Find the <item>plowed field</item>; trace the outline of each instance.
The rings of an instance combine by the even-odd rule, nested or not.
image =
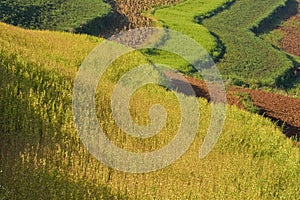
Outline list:
[[[289,137],[296,136],[300,142],[300,99],[293,98],[282,95],[272,93],[261,90],[254,90],[243,88],[234,87],[230,87],[227,91],[227,103],[243,108],[245,107],[241,102],[241,100],[238,96],[238,94],[245,93],[251,94],[250,95],[254,105],[259,108],[259,114],[269,118],[279,126],[283,126],[283,132]],[[205,98],[210,101],[209,92],[205,82],[201,80],[194,78],[185,76],[186,80],[191,84],[197,96]],[[171,78],[173,83],[178,86],[179,90],[177,91],[184,93],[184,90],[180,90],[180,86],[184,80],[180,79],[178,75],[174,74],[167,74],[167,77]]]
[[[289,18],[283,25],[278,28],[283,35],[283,37],[280,42],[280,45],[283,50],[289,53],[300,57],[300,0],[297,0],[298,4],[298,13],[295,15]]]

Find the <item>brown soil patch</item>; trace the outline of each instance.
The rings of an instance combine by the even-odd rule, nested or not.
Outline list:
[[[227,103],[231,105],[235,105],[241,108],[245,108],[237,94],[242,93],[248,93],[251,97],[254,105],[260,109],[259,114],[269,118],[279,126],[284,126],[283,132],[289,137],[296,137],[300,140],[300,99],[293,98],[260,90],[255,90],[244,88],[240,88],[232,86],[227,89]],[[195,92],[197,97],[201,97],[205,98],[210,101],[209,91],[205,82],[201,80],[191,77],[185,76],[185,80],[178,78],[178,75],[167,73],[166,76],[171,79],[173,84],[178,86],[179,89],[183,82],[183,81],[188,81],[191,85]],[[184,93],[184,88],[182,88],[177,91]]]
[[[259,113],[269,118],[280,126],[284,125],[284,130],[283,130],[288,137],[295,136],[299,139],[300,133],[300,99],[293,98],[260,90],[254,90],[242,88],[236,88],[232,87],[231,90],[238,92],[247,92],[250,94],[254,104],[257,107],[261,109]]]
[[[148,11],[154,8],[159,6],[163,6],[174,5],[182,1],[183,0],[107,0],[107,2],[111,4],[113,9],[128,19],[129,23],[128,27],[124,27],[123,29],[126,30],[134,28],[143,27],[149,27],[153,23],[153,19],[147,17],[142,14],[143,12]]]
[[[99,36],[112,39],[111,36],[113,36],[113,39],[116,40],[125,45],[134,46],[143,43],[147,38],[153,34],[153,30],[149,29],[139,29],[140,33],[137,35],[130,35],[130,37],[123,41],[115,38],[116,34],[124,32],[132,29],[139,28],[151,27],[155,24],[157,20],[153,18],[145,16],[142,12],[147,12],[157,7],[175,5],[183,0],[106,0],[106,2],[110,4],[114,13],[113,16],[111,28],[105,29],[99,33]]]
[[[298,0],[298,13],[295,15],[291,17],[286,21],[284,23],[282,26],[278,28],[283,35],[283,37],[281,41],[280,42],[280,47],[285,51],[289,53],[300,57],[300,0]]]

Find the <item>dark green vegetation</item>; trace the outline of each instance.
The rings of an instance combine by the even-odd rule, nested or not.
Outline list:
[[[244,93],[238,93],[237,95],[239,98],[241,102],[241,103],[245,108],[247,110],[252,113],[258,113],[260,109],[254,105],[253,101],[250,94],[246,92],[242,92]]]
[[[293,76],[292,70],[294,66],[293,61],[287,57],[285,53],[275,48],[270,44],[262,39],[256,36],[252,30],[259,26],[263,19],[268,18],[282,6],[285,6],[286,0],[268,0],[264,1],[258,0],[237,0],[229,9],[209,19],[203,20],[203,25],[207,27],[210,31],[217,35],[224,44],[226,48],[225,55],[218,65],[222,73],[236,85],[249,85],[258,87],[262,86],[281,87],[289,79]]]
[[[105,3],[101,0],[0,0],[0,21],[19,26],[26,28],[35,29],[60,30],[65,31],[72,31],[88,24],[89,22],[98,18],[98,19],[109,13],[110,9],[109,5]]]

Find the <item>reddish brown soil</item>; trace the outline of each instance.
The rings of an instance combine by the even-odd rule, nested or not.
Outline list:
[[[277,123],[278,127],[284,125],[283,132],[289,137],[293,136],[297,137],[300,142],[300,99],[297,99],[277,94],[275,94],[261,90],[253,90],[244,88],[240,88],[231,86],[231,87],[227,89],[227,103],[231,105],[235,105],[241,108],[245,108],[238,96],[239,93],[246,93],[250,94],[254,105],[260,109],[259,114],[271,119],[272,121]],[[205,98],[210,101],[210,98],[207,86],[205,82],[201,80],[194,78],[185,76],[185,80],[184,80],[177,75],[169,73],[165,75],[170,78],[173,84],[177,86],[179,90],[177,91],[184,93],[184,88],[179,89],[183,83],[183,81],[188,81],[192,86],[196,94],[196,96]]]
[[[143,12],[147,12],[156,7],[160,6],[175,5],[183,0],[106,0],[112,7],[114,18],[111,27],[107,29],[102,30],[98,35],[105,38],[110,38],[116,34],[122,32],[132,29],[150,27],[156,24],[155,20],[144,15]],[[140,29],[140,33],[133,38],[131,33],[129,38],[125,41],[120,41],[119,39],[117,40],[125,45],[134,46],[141,43],[147,39],[147,37],[153,33],[153,31],[149,29]],[[116,40],[116,38],[113,39]]]
[[[290,137],[295,136],[299,138],[300,134],[300,99],[293,98],[260,90],[255,90],[240,88],[231,87],[229,91],[240,92],[247,92],[250,94],[254,104],[256,107],[260,108],[260,114],[262,114],[269,118],[270,118],[280,126],[285,124],[284,131],[286,135]]]
[[[126,17],[129,22],[128,27],[124,27],[123,29],[130,29],[140,27],[148,27],[152,24],[153,20],[149,18],[148,18],[142,14],[143,12],[148,11],[154,8],[154,7],[161,6],[173,5],[178,3],[183,0],[107,0],[107,2],[111,4],[113,9],[122,15]]]
[[[285,51],[289,53],[300,57],[300,0],[298,0],[298,13],[295,15],[291,17],[286,21],[285,21],[283,25],[278,28],[283,35],[283,37],[281,41],[280,42],[280,47]]]

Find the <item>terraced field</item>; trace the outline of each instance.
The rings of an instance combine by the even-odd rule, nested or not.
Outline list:
[[[99,81],[95,99],[98,122],[110,141],[120,148],[137,153],[154,151],[167,145],[172,141],[181,125],[181,109],[176,95],[181,95],[188,108],[192,100],[197,102],[201,114],[195,139],[187,151],[176,161],[167,167],[150,173],[126,173],[107,167],[90,154],[78,136],[72,109],[72,100],[73,86],[78,69],[87,55],[105,39],[97,37],[60,32],[27,30],[0,22],[0,188],[0,199],[200,199],[298,199],[300,170],[300,151],[295,139],[285,137],[282,133],[282,127],[278,127],[269,119],[241,109],[236,106],[255,110],[256,106],[271,117],[299,125],[298,115],[299,99],[294,99],[261,91],[242,88],[234,88],[228,91],[229,103],[234,104],[227,106],[225,124],[221,135],[212,152],[203,159],[199,159],[199,151],[209,128],[213,104],[204,99],[192,96],[185,96],[157,85],[151,84],[141,87],[131,96],[129,110],[133,120],[139,125],[146,126],[150,124],[149,111],[152,105],[161,104],[167,113],[166,123],[157,135],[144,139],[132,137],[121,130],[114,118],[111,107],[113,91],[118,80],[127,72],[139,65],[155,61],[168,63],[175,68],[180,64],[183,69],[186,62],[175,59],[173,55],[163,53],[150,56],[143,51],[134,51],[118,58],[112,62]],[[266,41],[255,35],[251,29],[283,3],[283,0],[266,0],[206,1],[187,0],[177,5],[180,1],[125,1],[117,0],[115,6],[111,0],[114,15],[118,10],[120,19],[128,20],[125,28],[123,22],[112,27],[123,29],[148,25],[155,23],[183,32],[205,46],[218,62],[222,71],[233,84],[239,84],[274,87],[290,77],[284,77],[295,64],[284,52],[275,49]],[[199,97],[210,98],[202,80],[187,77]],[[159,5],[170,5],[175,3],[175,6],[155,10],[154,17],[148,13],[144,17],[141,12]],[[189,122],[195,111],[190,109],[188,115]],[[151,71],[159,79],[162,74]],[[184,128],[189,130],[195,123]],[[192,73],[188,67],[185,73]],[[2,5],[9,1],[1,1]],[[133,13],[133,7],[137,7]]]
[[[255,90],[247,88],[238,87],[230,86],[227,90],[227,103],[252,112],[257,113],[267,118],[272,120],[277,126],[281,127],[283,132],[287,137],[291,137],[295,139],[296,143],[300,145],[299,140],[300,142],[300,112],[299,114],[300,106],[300,98],[292,98],[284,95],[276,94],[269,92],[261,90]],[[190,83],[195,91],[197,96],[207,99],[208,101],[212,101],[209,94],[209,89],[204,81],[199,79],[187,76],[186,81]],[[171,74],[170,77],[177,83],[181,83],[176,76]],[[181,91],[179,92],[185,93],[185,91]]]
[[[285,51],[296,56],[300,57],[300,11],[300,1],[298,0],[298,13],[287,20],[282,26],[278,28],[279,32],[283,34],[283,37],[280,42],[280,47]]]
[[[229,6],[234,1],[230,0],[220,0],[211,2],[207,0],[202,1],[192,0],[188,0],[176,6],[155,10],[154,16],[160,20],[163,25],[169,28],[177,31],[187,35],[192,38],[196,41],[202,46],[216,59],[222,54],[222,45],[218,43],[217,39],[211,34],[207,28],[195,22],[196,17],[203,18],[207,15],[212,15],[220,10]]]
[[[295,78],[293,71],[296,64],[294,60],[289,57],[283,52],[275,48],[266,41],[255,35],[254,31],[263,28],[260,26],[266,26],[263,19],[270,18],[287,3],[294,0],[285,1],[280,0],[269,3],[261,2],[256,4],[251,1],[242,0],[238,1],[222,1],[211,3],[212,2],[188,0],[175,6],[156,10],[154,11],[154,15],[162,25],[183,33],[194,39],[208,51],[215,61],[219,61],[218,66],[227,81],[234,85],[240,85],[259,88],[263,87],[272,88],[282,88],[287,91],[290,87],[289,84]],[[168,64],[177,63],[182,67],[175,66],[175,68],[186,74],[193,74],[193,69],[189,67],[185,67],[183,63],[179,61],[173,62],[176,58],[156,53],[157,57],[153,56],[149,58],[157,62],[163,62]],[[243,15],[246,10],[247,15]],[[219,12],[220,14],[214,15]]]
[[[240,110],[235,107],[228,107],[226,122],[223,133],[216,147],[206,159],[198,160],[198,151],[209,125],[209,115],[211,107],[205,100],[199,99],[199,108],[202,114],[196,139],[186,154],[171,166],[155,172],[140,174],[123,173],[109,168],[99,162],[88,153],[76,134],[71,109],[71,90],[77,69],[85,55],[102,40],[96,38],[59,33],[25,30],[0,23],[1,75],[1,120],[0,129],[1,133],[0,194],[2,198],[15,199],[46,198],[119,199],[164,198],[185,198],[189,199],[206,198],[257,198],[261,199],[278,198],[295,199],[295,191],[299,191],[299,149],[292,145],[292,141],[284,137],[279,129],[263,117]],[[131,99],[133,116],[140,124],[147,123],[148,108],[155,103],[163,104],[168,114],[166,127],[156,136],[145,141],[140,141],[125,135],[111,120],[110,97],[116,78],[141,62],[146,61],[142,54],[135,52],[114,62],[112,67],[106,74],[106,78],[100,81],[99,93],[96,98],[101,125],[111,139],[119,146],[132,151],[141,151],[157,149],[169,142],[176,132],[178,119],[179,105],[173,93],[157,86],[148,86],[139,90]]]
[[[274,46],[281,49],[287,53],[289,57],[293,60],[294,64],[294,68],[293,73],[295,75],[293,79],[289,81],[285,84],[286,90],[288,94],[298,97],[300,96],[300,75],[299,77],[300,64],[299,51],[300,53],[299,43],[299,39],[300,32],[299,34],[300,27],[299,20],[300,12],[299,1],[292,1],[292,6],[290,15],[287,16],[285,21],[275,27],[271,30],[266,33],[261,35],[262,38],[269,42]]]
[[[226,77],[232,79],[232,83],[241,85],[246,84],[260,86],[281,86],[287,79],[291,78],[292,74],[291,72],[294,66],[292,61],[286,57],[286,55],[273,47],[265,41],[256,36],[251,30],[255,27],[259,26],[260,21],[273,13],[276,8],[284,4],[285,0],[269,1],[238,0],[231,8],[209,19],[203,21],[203,23],[209,30],[218,35],[226,47],[226,52],[223,59],[218,64],[219,68]]]

